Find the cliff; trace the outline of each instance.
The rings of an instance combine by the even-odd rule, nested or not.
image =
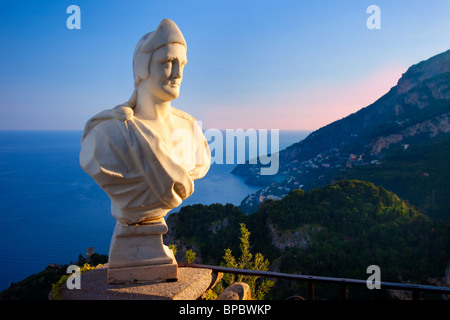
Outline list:
[[[450,134],[450,49],[429,59],[412,66],[405,72],[394,87],[377,101],[355,113],[311,133],[307,138],[279,152],[280,168],[275,176],[259,176],[260,165],[241,164],[233,170],[234,174],[247,176],[247,183],[260,185],[262,189],[244,199],[240,207],[246,213],[255,212],[259,204],[268,199],[279,199],[298,187],[307,190],[330,183],[336,179],[336,175],[356,166],[380,166],[385,156],[397,147],[414,149],[416,145],[427,143],[441,136]]]

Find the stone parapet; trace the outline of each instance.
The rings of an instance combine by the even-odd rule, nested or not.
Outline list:
[[[60,296],[63,300],[195,300],[200,298],[204,293],[215,285],[222,275],[207,269],[194,268],[184,267],[178,268],[178,280],[170,282],[139,283],[133,284],[107,284],[107,265],[103,265],[80,275],[81,289],[68,289],[65,283],[62,286]],[[53,292],[50,292],[49,299],[53,299]]]

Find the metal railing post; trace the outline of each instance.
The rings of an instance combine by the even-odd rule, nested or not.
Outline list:
[[[310,300],[314,300],[314,281],[312,280],[308,280],[308,299]]]
[[[341,296],[342,300],[347,300],[348,298],[348,294],[347,285],[346,283],[342,283],[341,286]]]

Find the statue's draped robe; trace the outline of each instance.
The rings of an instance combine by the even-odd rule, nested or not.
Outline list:
[[[134,224],[148,220],[161,218],[170,210],[180,205],[182,201],[191,195],[194,190],[193,180],[202,178],[209,169],[211,156],[207,142],[200,128],[193,117],[182,111],[172,107],[171,117],[177,117],[176,121],[186,121],[188,130],[181,131],[189,144],[182,146],[181,150],[186,151],[186,147],[190,149],[187,157],[177,158],[157,133],[133,115],[132,109],[125,107],[116,107],[115,109],[102,111],[87,122],[81,142],[80,163],[82,167],[99,185],[110,197],[112,213],[119,223]]]

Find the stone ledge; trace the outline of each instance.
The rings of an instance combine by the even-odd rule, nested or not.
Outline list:
[[[201,297],[206,291],[214,286],[220,278],[221,274],[217,274],[210,269],[204,269],[184,267],[178,268],[178,280],[173,282],[146,283],[144,284],[107,284],[107,265],[103,265],[81,274],[81,289],[75,289],[69,290],[64,283],[62,286],[61,294],[62,300],[195,300]],[[53,298],[53,292],[50,292],[49,299]]]

